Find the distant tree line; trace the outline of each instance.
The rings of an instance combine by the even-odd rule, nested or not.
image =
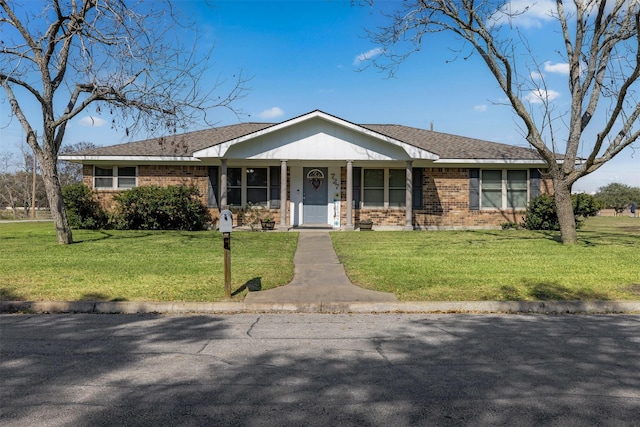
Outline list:
[[[27,149],[23,149],[20,153],[0,152],[0,210],[10,209],[9,217],[14,219],[31,216],[35,209],[49,209],[48,202],[39,165],[35,164],[33,154]],[[64,161],[59,161],[57,165],[57,172],[61,185],[65,186],[82,182],[82,165]],[[88,142],[80,142],[64,147],[60,152],[64,154],[87,149],[96,148],[95,144]]]
[[[619,183],[612,183],[606,186],[601,187],[595,195],[596,198],[601,201],[606,208],[614,209],[617,214],[621,213],[630,208],[633,203],[636,208],[640,205],[640,187],[633,187]]]

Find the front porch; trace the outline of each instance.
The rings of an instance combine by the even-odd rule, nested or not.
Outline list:
[[[264,208],[264,214],[275,218],[278,229],[285,230],[292,227],[329,226],[335,229],[354,230],[361,219],[373,219],[375,225],[413,230],[413,166],[411,161],[404,162],[404,169],[398,168],[399,162],[391,162],[364,169],[347,160],[342,167],[336,162],[296,162],[280,161],[279,173],[273,166],[241,166],[223,159],[219,168],[215,167],[210,168],[210,185],[208,205],[219,209],[240,208],[248,205]],[[262,179],[256,179],[254,175],[259,175]]]

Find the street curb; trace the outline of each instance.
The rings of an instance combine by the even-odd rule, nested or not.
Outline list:
[[[273,304],[234,302],[112,302],[86,301],[0,301],[0,313],[75,313],[120,314],[158,313],[165,314],[193,314],[197,313],[214,314],[259,313],[351,313],[355,314],[396,313],[532,313],[542,314],[585,313],[591,314],[604,313],[617,313],[621,314],[640,313],[640,301],[483,301],[433,302],[386,302],[382,303],[356,302],[281,303]]]

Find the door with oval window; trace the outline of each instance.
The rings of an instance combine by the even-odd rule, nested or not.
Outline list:
[[[327,168],[303,168],[304,175],[303,194],[303,224],[328,224],[328,193],[326,177],[327,175]]]

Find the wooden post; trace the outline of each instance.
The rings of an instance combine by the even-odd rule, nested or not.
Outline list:
[[[231,243],[230,245],[231,237],[231,233],[227,232],[223,233],[224,257],[224,277],[225,297],[230,300],[231,297]]]
[[[31,218],[34,219],[36,218],[36,189],[37,169],[37,165],[36,154],[34,150],[33,157],[32,190],[32,199],[31,214]]]

